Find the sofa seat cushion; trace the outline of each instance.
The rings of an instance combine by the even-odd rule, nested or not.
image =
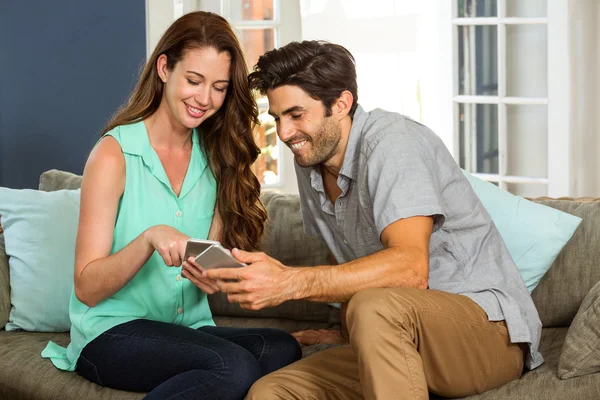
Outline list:
[[[498,400],[502,399],[519,400],[529,400],[533,399],[556,400],[574,399],[583,400],[597,400],[600,396],[600,373],[593,374],[567,380],[561,380],[557,374],[557,368],[564,341],[568,328],[545,328],[542,332],[540,350],[545,359],[544,364],[532,371],[526,372],[520,380],[511,382],[498,389],[485,392],[479,395],[467,397],[468,400]]]
[[[128,400],[141,399],[144,394],[129,392],[119,391],[102,387],[89,381],[75,373],[61,371],[55,368],[50,361],[41,358],[40,353],[50,340],[62,345],[67,345],[69,341],[69,333],[42,333],[20,332],[7,332],[0,329],[0,358],[2,362],[0,369],[0,399],[22,400],[52,399],[77,400],[91,398],[97,399]]]

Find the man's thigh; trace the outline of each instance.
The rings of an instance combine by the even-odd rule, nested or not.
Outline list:
[[[350,346],[341,346],[317,353],[310,356],[272,373],[258,380],[251,388],[246,399],[261,400],[280,399],[301,400],[344,400],[363,399],[359,380],[356,355]]]
[[[348,323],[350,327],[350,341],[360,355],[368,358],[370,354],[398,354],[393,351],[394,343],[404,337],[411,341],[420,358],[426,383],[430,391],[445,396],[461,396],[477,393],[497,387],[520,376],[523,366],[523,355],[520,344],[511,344],[505,322],[489,322],[485,311],[472,300],[465,296],[432,290],[391,288],[387,289],[371,289],[360,292],[350,300],[348,312]],[[384,365],[373,359],[372,366]],[[401,360],[390,360],[390,365]],[[385,347],[373,351],[378,346]]]

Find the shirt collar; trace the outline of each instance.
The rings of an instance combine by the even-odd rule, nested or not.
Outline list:
[[[144,163],[155,177],[171,190],[171,185],[159,157],[151,146],[147,131],[144,122],[141,120],[134,123],[120,126],[121,136],[121,148],[124,153],[140,156]],[[199,141],[199,132],[195,128],[192,134],[192,153],[187,171],[179,197],[182,198],[188,193],[203,174],[207,166],[207,160],[200,148]]]
[[[359,161],[361,140],[364,127],[368,118],[369,114],[363,110],[361,106],[357,105],[353,118],[342,166],[339,174],[355,181],[359,163]]]

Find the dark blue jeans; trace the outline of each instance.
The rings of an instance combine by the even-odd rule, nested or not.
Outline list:
[[[243,399],[252,384],[261,377],[301,358],[301,349],[294,337],[284,331],[262,328],[251,329],[205,326],[196,330],[174,324],[145,320],[135,320],[117,326],[107,331],[84,347],[77,364],[77,372],[89,380],[103,386],[127,391],[148,392],[147,399]]]

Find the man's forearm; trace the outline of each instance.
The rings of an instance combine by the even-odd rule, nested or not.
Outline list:
[[[348,263],[332,266],[323,266],[302,268],[297,271],[295,298],[321,302],[346,302],[358,291],[370,288],[401,287],[427,288],[428,264],[428,255],[412,249],[388,248],[371,255],[354,260]]]

